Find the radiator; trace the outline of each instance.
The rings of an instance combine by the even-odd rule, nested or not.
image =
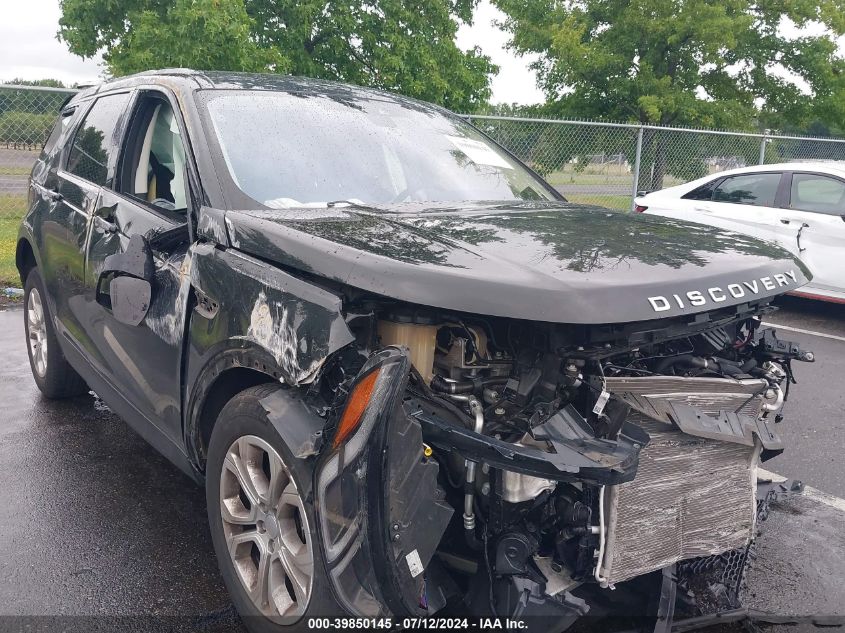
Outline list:
[[[601,571],[610,584],[663,568],[681,560],[720,553],[745,546],[753,536],[755,527],[756,464],[760,448],[697,437],[683,433],[674,426],[632,411],[628,419],[648,432],[652,439],[641,453],[637,475],[633,481],[605,489],[606,544]],[[766,386],[765,381],[710,378],[649,377],[645,378],[608,378],[607,389],[614,393],[630,393],[653,401],[662,399],[694,406],[709,414],[716,414],[721,410],[736,411],[757,417],[763,402],[759,395]]]

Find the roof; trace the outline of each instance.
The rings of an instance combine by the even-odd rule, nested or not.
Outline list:
[[[707,178],[718,176],[751,173],[779,171],[797,171],[829,173],[841,176],[845,176],[845,161],[823,161],[817,160],[809,161],[800,161],[759,165],[736,168],[712,174]]]
[[[222,71],[203,71],[184,68],[169,68],[147,71],[109,80],[81,91],[75,100],[82,99],[106,90],[116,89],[150,83],[161,83],[175,89],[190,91],[205,89],[228,90],[255,90],[302,93],[313,95],[347,96],[353,98],[374,97],[446,111],[439,106],[379,89],[359,86],[330,80],[268,73],[249,73]]]

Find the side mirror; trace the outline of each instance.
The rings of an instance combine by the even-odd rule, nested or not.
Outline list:
[[[111,299],[111,309],[114,316],[117,321],[133,326],[139,325],[146,315],[149,309],[151,298],[151,286],[150,282],[132,277],[122,276],[113,278],[109,286],[109,291]]]
[[[98,278],[96,289],[96,301],[111,310],[116,320],[136,327],[142,322],[150,308],[154,270],[151,250],[145,238],[139,235],[132,235],[124,252],[108,256],[105,260],[103,269]]]

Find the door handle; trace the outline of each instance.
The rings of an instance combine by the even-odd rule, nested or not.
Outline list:
[[[780,221],[781,223],[786,225],[790,224],[790,219],[785,218],[781,218]]]
[[[802,233],[805,228],[809,228],[809,225],[805,223],[802,223],[797,234],[796,239],[799,252],[803,252],[807,249],[801,246],[801,237]]]
[[[62,201],[65,198],[62,194],[55,190],[49,189],[45,189],[45,194],[51,201],[56,202]]]
[[[698,206],[694,207],[694,210],[700,212],[710,213],[712,212],[712,208],[708,206]]]

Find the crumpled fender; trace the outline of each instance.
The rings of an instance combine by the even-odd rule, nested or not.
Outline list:
[[[282,438],[295,457],[303,459],[317,454],[322,438],[322,430],[325,424],[325,420],[308,407],[297,392],[298,390],[281,389],[262,399],[260,403],[267,413],[267,418]]]
[[[231,249],[223,250],[210,243],[200,243],[192,246],[189,253],[190,265],[182,268],[190,283],[183,288],[195,294],[196,302],[190,314],[185,382],[187,386],[184,431],[192,459],[199,472],[204,459],[198,424],[202,409],[217,379],[226,371],[242,367],[258,370],[293,388],[313,381],[328,357],[354,340],[344,318],[340,297],[277,268]]]
[[[193,287],[204,303],[198,307],[192,330],[192,344],[201,345],[208,349],[223,342],[264,350],[275,362],[282,382],[292,386],[298,386],[311,382],[329,355],[353,341],[354,337],[344,319],[340,297],[270,265],[233,250],[223,250],[208,246],[195,248],[191,272]],[[215,306],[209,310],[205,305]]]

